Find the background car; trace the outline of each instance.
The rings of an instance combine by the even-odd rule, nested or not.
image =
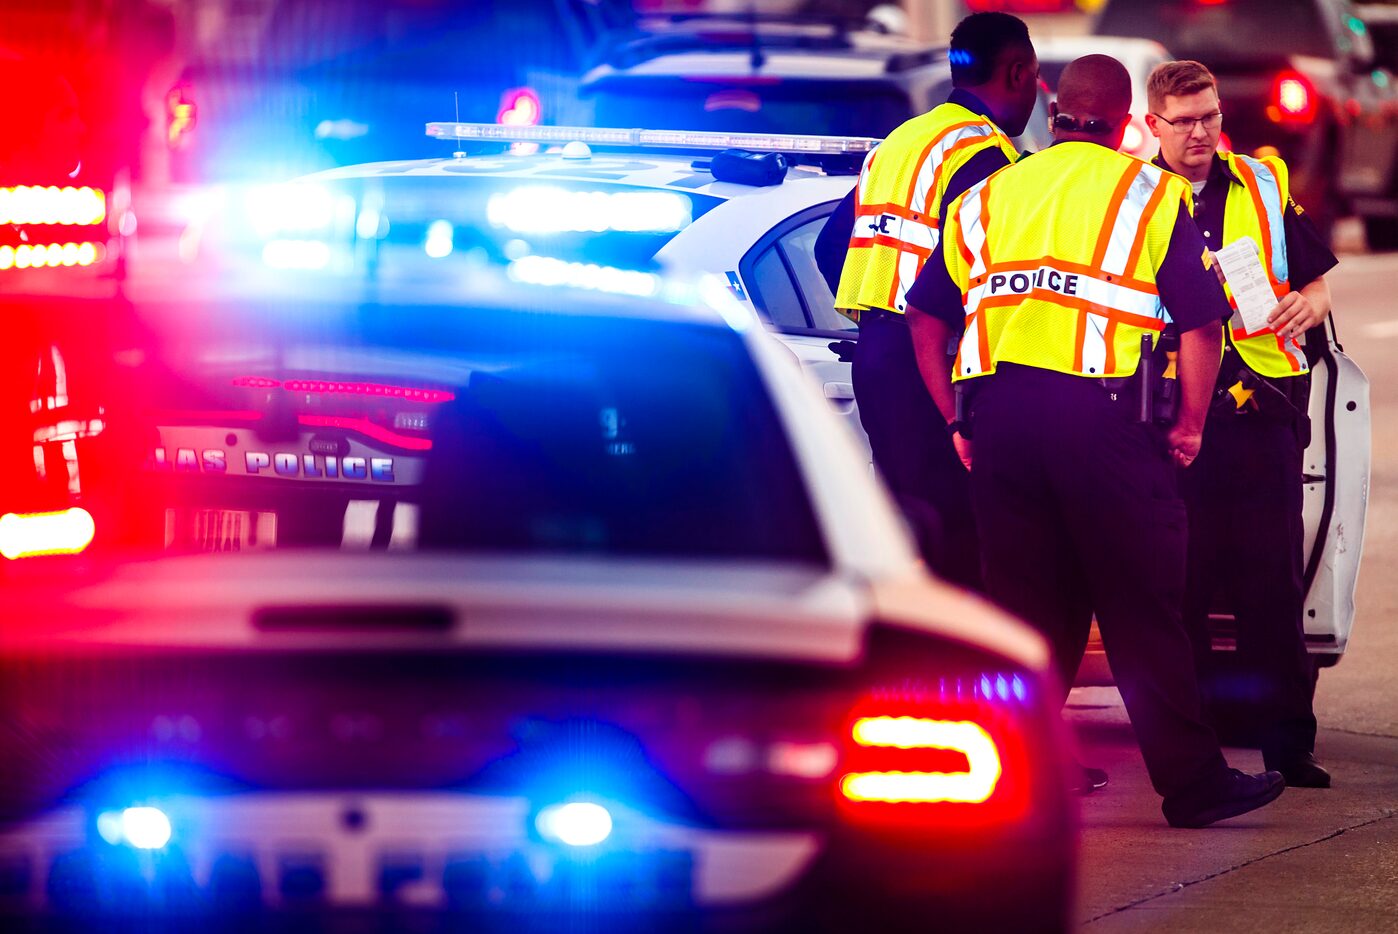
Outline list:
[[[1100,36],[1094,37],[1055,36],[1034,41],[1039,58],[1041,78],[1055,98],[1062,70],[1070,62],[1087,54],[1107,54],[1120,61],[1130,74],[1132,89],[1131,121],[1126,130],[1120,150],[1138,158],[1152,159],[1158,151],[1158,145],[1145,123],[1144,117],[1149,111],[1146,87],[1149,74],[1158,65],[1174,58],[1163,46],[1151,40]]]
[[[884,138],[896,126],[943,103],[952,89],[946,49],[874,30],[866,20],[835,17],[687,13],[641,20],[648,30],[627,40],[614,40],[602,54],[603,61],[585,75],[579,89],[580,98],[591,108],[595,126]],[[1022,149],[1034,152],[1050,144],[1046,97],[1036,109],[1023,136],[1014,142]]]
[[[720,283],[709,306],[681,282],[655,300],[585,290],[501,284],[483,275],[410,305],[386,299],[408,289],[211,303],[176,300],[136,309],[157,332],[176,331],[132,375],[179,424],[123,404],[108,419],[148,422],[153,456],[121,489],[128,519],[147,514],[154,541],[102,542],[112,516],[93,511],[98,538],[80,554],[10,560],[0,641],[0,733],[2,914],[81,926],[318,926],[462,924],[488,930],[773,928],[921,930],[930,916],[955,927],[1064,931],[1070,926],[1076,839],[1044,643],[985,604],[928,579],[856,450],[792,359]],[[327,403],[368,396],[425,413],[424,444],[391,461],[356,465],[337,446],[382,440],[369,421],[328,414]],[[53,551],[72,528],[54,517],[6,517],[0,543]],[[196,534],[159,536],[188,520]],[[85,477],[88,448],[69,467]]]
[[[1180,58],[1202,61],[1217,77],[1225,114],[1225,128],[1236,152],[1276,151],[1287,161],[1291,174],[1291,189],[1327,236],[1335,220],[1352,212],[1362,217],[1372,246],[1389,249],[1398,239],[1398,92],[1389,74],[1377,66],[1365,26],[1345,0],[1229,0],[1225,3],[1202,3],[1197,0],[1108,0],[1093,27],[1096,34],[1154,39]]]

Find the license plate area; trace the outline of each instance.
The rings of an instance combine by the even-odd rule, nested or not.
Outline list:
[[[491,913],[501,912],[642,913],[684,911],[694,906],[694,857],[687,850],[615,850],[596,853],[571,853],[549,849],[535,849],[504,855],[468,852],[448,853],[441,878],[448,906],[461,911]]]
[[[170,507],[165,510],[165,548],[176,550],[214,552],[231,552],[276,548],[278,528],[277,514],[273,511],[199,507]]]

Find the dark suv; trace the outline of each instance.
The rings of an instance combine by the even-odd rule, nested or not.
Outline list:
[[[1389,72],[1377,67],[1366,27],[1345,0],[1229,0],[1219,4],[1194,0],[1109,0],[1095,24],[1096,34],[1150,38],[1161,43],[1181,59],[1199,60],[1216,74],[1225,116],[1224,129],[1234,150],[1249,153],[1271,148],[1289,163],[1292,191],[1324,231],[1350,210],[1363,218],[1372,246],[1398,247],[1398,178],[1395,174],[1395,157],[1398,153],[1398,91]]]
[[[632,38],[612,45],[604,63],[588,72],[580,91],[598,126],[877,137],[881,139],[901,123],[944,102],[952,86],[945,49],[878,32],[863,22],[837,19],[685,15],[646,22]],[[1035,151],[1049,144],[1046,92],[1018,146]]]

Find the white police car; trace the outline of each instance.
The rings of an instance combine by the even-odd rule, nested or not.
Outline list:
[[[831,344],[857,340],[857,329],[834,310],[831,292],[815,263],[814,244],[826,218],[853,184],[852,172],[875,141],[867,138],[429,123],[427,135],[464,145],[510,143],[511,152],[344,167],[310,176],[294,185],[261,190],[231,205],[238,228],[255,231],[264,263],[306,272],[353,271],[381,282],[449,280],[489,263],[505,263],[512,278],[527,282],[587,284],[602,282],[644,296],[660,289],[660,272],[717,273],[740,302],[755,309],[799,359],[867,451],[852,388],[850,366]],[[1312,383],[1312,443],[1306,454],[1306,631],[1318,664],[1333,664],[1344,653],[1352,624],[1369,476],[1368,383],[1362,372],[1344,353],[1331,333],[1320,352]],[[711,161],[735,148],[754,155],[780,153],[794,165],[784,172],[736,158],[719,167],[753,184],[714,176]],[[1218,648],[1232,649],[1228,616],[1219,615]]]
[[[150,427],[178,449],[181,429],[192,442],[186,471],[175,453],[118,487],[133,515],[195,509],[205,526],[274,514],[246,551],[168,555],[158,528],[150,547],[13,561],[0,599],[0,760],[0,917],[25,925],[35,916],[80,929],[288,928],[454,930],[922,930],[929,916],[954,929],[1061,931],[1071,925],[1075,832],[1043,642],[985,604],[927,578],[854,445],[792,359],[717,281],[711,304],[669,279],[652,300],[614,294],[634,281],[601,273],[592,290],[499,284],[483,271],[472,284],[423,293],[386,287],[342,301],[329,293],[150,309],[146,320],[198,321],[124,374],[184,413]],[[334,454],[334,442],[394,447],[396,408],[425,412],[410,472]],[[11,517],[0,533],[9,550],[82,550],[69,521]],[[387,425],[325,411],[326,399],[390,402]],[[354,539],[349,504],[370,501],[384,540]],[[67,466],[88,484],[121,470],[93,471],[84,447]],[[108,407],[112,432],[136,410]],[[227,452],[210,476],[205,448]],[[94,513],[99,539],[114,513]]]

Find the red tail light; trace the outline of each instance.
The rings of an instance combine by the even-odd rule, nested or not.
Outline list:
[[[851,818],[894,825],[931,819],[941,825],[981,825],[1021,814],[1031,797],[1032,772],[1026,734],[1031,708],[1027,683],[1017,676],[984,675],[962,682],[949,682],[935,690],[903,691],[870,697],[858,704],[847,721],[836,790],[841,807]]]
[[[933,803],[937,802],[982,803],[994,793],[1002,773],[1002,764],[997,746],[985,729],[975,722],[887,716],[859,718],[851,729],[853,741],[863,747],[894,748],[902,750],[933,750],[965,758],[965,767],[948,770],[849,772],[840,781],[841,792],[852,801],[864,801]]]
[[[68,555],[81,553],[94,540],[95,526],[92,516],[83,508],[71,508],[63,511],[25,514],[9,513],[0,518],[0,555],[10,560],[45,555]]]
[[[1308,78],[1296,71],[1286,70],[1277,75],[1273,83],[1269,103],[1266,109],[1267,117],[1274,122],[1285,125],[1307,124],[1313,121],[1317,115],[1317,97],[1314,87]]]
[[[166,96],[167,144],[170,149],[182,149],[191,144],[197,119],[197,110],[190,87],[184,83],[170,89]]]

